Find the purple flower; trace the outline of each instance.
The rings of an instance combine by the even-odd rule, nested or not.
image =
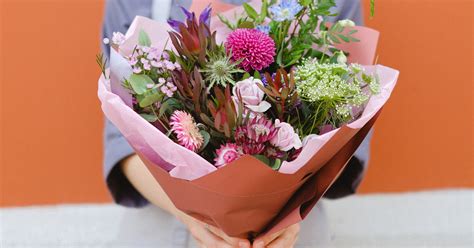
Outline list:
[[[208,5],[199,16],[199,23],[203,23],[208,26],[210,25],[210,20],[212,8]],[[179,27],[181,26],[179,25],[184,25],[186,24],[178,20],[170,19],[169,18],[168,23],[174,30],[178,32],[180,31]],[[182,10],[186,17],[186,21],[191,21],[195,20],[195,13],[190,11],[183,7],[181,7]]]
[[[256,27],[256,31],[257,30],[264,33],[268,35],[270,31],[270,27],[267,25],[259,25]]]

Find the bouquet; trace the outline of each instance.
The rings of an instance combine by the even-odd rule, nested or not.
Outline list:
[[[117,126],[163,188],[177,208],[207,223],[218,227],[231,236],[251,237],[276,231],[302,220],[337,177],[369,131],[394,87],[399,72],[383,66],[370,66],[373,60],[378,32],[355,25],[350,19],[330,24],[325,22],[334,1],[284,0],[280,2],[263,0],[251,3],[211,18],[211,6],[198,15],[183,8],[186,18],[184,22],[169,20],[167,25],[137,16],[126,35],[117,32],[107,43],[111,43],[110,69],[106,68],[104,59],[99,55],[98,61],[103,73],[99,83],[99,95],[105,115]]]

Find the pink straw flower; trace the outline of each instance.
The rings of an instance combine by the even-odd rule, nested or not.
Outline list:
[[[233,143],[228,143],[226,144],[221,146],[216,152],[217,156],[214,160],[215,162],[215,166],[219,167],[227,164],[232,162],[242,156],[242,149],[237,145]]]
[[[248,71],[255,70],[259,71],[267,67],[274,62],[274,57],[276,54],[275,44],[271,37],[264,33],[255,29],[237,29],[229,35],[225,44],[226,50],[231,55],[233,60],[236,61],[243,59],[240,65],[244,70]]]
[[[178,143],[183,146],[192,151],[196,152],[204,143],[204,139],[200,132],[192,116],[188,113],[183,111],[177,110],[171,115],[170,120],[171,130],[175,133],[178,139]]]

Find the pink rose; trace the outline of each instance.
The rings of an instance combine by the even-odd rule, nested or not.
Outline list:
[[[270,103],[263,100],[265,95],[264,91],[259,88],[258,84],[263,85],[261,80],[250,77],[250,78],[237,82],[233,88],[233,98],[238,101],[239,93],[242,99],[242,102],[246,108],[258,113],[262,113],[266,111],[271,107]]]
[[[215,162],[215,166],[218,167],[223,166],[237,159],[241,156],[242,156],[242,149],[238,146],[235,144],[231,143],[227,143],[227,144],[221,146],[216,152],[217,156],[214,160]]]
[[[302,143],[297,133],[295,132],[293,127],[289,124],[285,122],[281,122],[277,119],[276,121],[275,119],[275,127],[278,128],[277,134],[270,140],[270,142],[273,146],[277,147],[281,150],[284,151],[288,151],[292,149],[293,148],[298,149],[302,147]]]

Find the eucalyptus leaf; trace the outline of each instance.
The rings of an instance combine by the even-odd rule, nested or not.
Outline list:
[[[167,100],[163,102],[159,110],[158,117],[160,118],[167,112],[171,112],[175,109],[179,108],[182,105],[176,99],[172,98],[168,98]]]
[[[139,106],[143,108],[151,105],[162,100],[164,95],[162,93],[156,92],[154,93],[149,95],[145,95],[143,99],[139,102]]]
[[[150,84],[154,84],[153,80],[148,76],[143,74],[132,74],[128,80],[132,88],[135,93],[140,95],[145,93],[148,89],[147,85]]]
[[[147,121],[151,123],[155,122],[159,119],[158,118],[156,115],[152,114],[140,114],[140,116],[144,118]]]
[[[202,151],[208,144],[210,140],[210,135],[207,131],[203,130],[200,130],[199,132],[203,137],[203,144],[200,149]]]
[[[151,46],[151,41],[149,36],[144,30],[140,30],[138,39],[138,43],[140,46],[144,46],[149,47]]]

